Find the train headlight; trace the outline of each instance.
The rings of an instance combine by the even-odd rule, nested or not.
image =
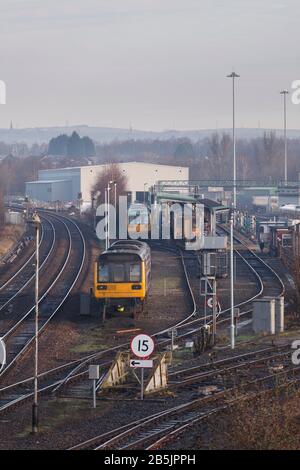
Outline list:
[[[141,290],[142,286],[140,285],[132,285],[132,290]]]
[[[98,285],[97,288],[97,290],[107,290],[107,286],[105,285]]]

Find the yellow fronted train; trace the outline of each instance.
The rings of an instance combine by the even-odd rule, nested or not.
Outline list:
[[[134,203],[129,206],[128,211],[128,237],[131,239],[145,239],[149,237],[150,223],[150,215],[147,207],[143,204],[138,203]]]
[[[100,309],[105,316],[108,307],[112,307],[121,313],[125,312],[129,309],[132,316],[134,317],[143,310],[144,303],[149,290],[151,274],[151,252],[148,244],[139,240],[120,240],[113,243],[110,248],[102,253],[95,264],[94,275],[94,283],[93,294],[100,304]]]

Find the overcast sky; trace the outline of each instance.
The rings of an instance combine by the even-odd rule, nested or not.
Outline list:
[[[292,81],[300,78],[300,0],[0,0],[0,79],[7,83],[7,105],[0,105],[0,127],[8,127],[11,119],[19,127],[85,124],[91,125],[156,130],[231,127],[231,82],[224,77],[234,69],[241,76],[237,84],[237,126],[274,128],[282,126],[282,98],[278,92],[283,88],[290,89]],[[291,128],[299,128],[300,105],[294,105],[288,100],[288,123]]]

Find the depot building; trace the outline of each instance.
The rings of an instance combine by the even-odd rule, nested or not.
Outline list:
[[[56,169],[40,170],[38,173],[38,181],[26,182],[26,196],[32,200],[44,202],[51,202],[60,201],[64,202],[77,201],[80,193],[83,202],[90,203],[92,190],[98,178],[106,165],[87,165],[89,166],[73,167]],[[189,168],[169,165],[162,165],[140,162],[128,162],[126,163],[118,163],[120,170],[127,178],[127,192],[131,194],[131,201],[143,201],[144,190],[147,191],[159,181],[166,180],[180,180],[185,181],[189,180]]]

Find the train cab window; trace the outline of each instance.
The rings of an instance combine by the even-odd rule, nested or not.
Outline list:
[[[108,265],[100,265],[99,268],[99,282],[108,282],[109,280],[109,274]]]
[[[124,264],[113,264],[112,267],[112,282],[125,282],[125,268]]]
[[[130,264],[129,270],[129,274],[130,282],[139,282],[141,279],[141,266],[138,264]]]

